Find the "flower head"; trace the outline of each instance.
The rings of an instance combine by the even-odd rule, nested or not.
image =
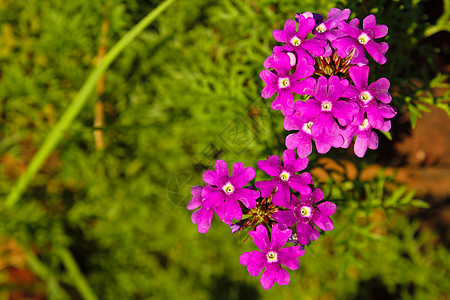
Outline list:
[[[221,220],[228,225],[231,225],[233,218],[240,220],[242,217],[242,211],[239,205],[238,201],[242,202],[245,207],[252,208],[256,205],[256,200],[259,196],[259,192],[251,189],[243,188],[246,185],[255,177],[255,170],[250,167],[245,168],[244,164],[239,162],[233,165],[232,175],[229,176],[228,166],[224,160],[217,160],[215,164],[215,171],[211,170],[207,171],[203,174],[203,179],[208,185],[201,192],[201,196],[205,199],[204,202],[209,207],[213,208]]]
[[[272,109],[277,110],[282,110],[283,115],[289,115],[293,113],[294,99],[292,93],[303,95],[311,95],[314,88],[315,78],[310,77],[314,72],[314,67],[305,63],[298,64],[294,73],[290,74],[292,57],[286,53],[282,52],[270,56],[266,63],[266,67],[274,69],[275,73],[268,70],[263,70],[260,74],[260,76],[266,84],[261,94],[265,98],[270,98],[273,94],[278,93],[271,105]]]
[[[298,106],[300,117],[304,123],[311,121],[315,124],[310,128],[313,135],[325,131],[325,133],[334,137],[338,135],[339,131],[337,120],[341,126],[345,126],[351,123],[355,114],[359,111],[359,107],[356,103],[348,102],[348,99],[343,98],[345,92],[349,84],[348,80],[342,79],[342,80],[337,76],[332,76],[327,80],[326,76],[321,76],[318,80],[313,96],[305,102],[300,102]]]
[[[333,136],[325,132],[324,130],[320,131],[312,132],[312,127],[315,125],[313,120],[303,122],[299,116],[300,112],[300,107],[302,102],[296,102],[295,107],[296,111],[290,116],[286,116],[284,122],[284,128],[287,130],[298,130],[297,132],[289,134],[286,138],[285,144],[288,149],[297,149],[298,156],[302,158],[309,156],[312,151],[312,141],[314,141],[318,152],[321,153],[326,153],[333,147],[341,147],[344,141],[342,136],[340,134]]]
[[[275,177],[267,181],[259,181],[255,183],[256,187],[260,189],[262,197],[268,197],[275,188],[276,190],[272,199],[273,203],[278,206],[289,207],[291,196],[291,188],[303,194],[307,194],[311,192],[310,186],[313,182],[310,174],[306,172],[299,175],[296,173],[305,168],[308,163],[308,158],[296,158],[296,154],[294,150],[288,149],[283,152],[283,158],[284,166],[282,165],[279,157],[275,155],[269,157],[265,160],[258,162],[258,167],[269,175]]]
[[[274,30],[273,35],[276,41],[286,43],[282,46],[274,46],[274,53],[278,53],[284,51],[290,51],[295,52],[298,58],[306,58],[308,64],[314,64],[314,61],[312,57],[317,57],[322,55],[326,52],[324,48],[327,44],[327,41],[316,39],[307,39],[308,34],[311,33],[316,24],[314,17],[308,18],[303,15],[297,14],[296,19],[298,23],[298,30],[297,30],[295,21],[291,19],[287,20],[284,27],[284,30]]]
[[[332,8],[328,13],[326,21],[321,22],[317,22],[316,26],[313,31],[316,38],[326,40],[332,41],[337,38],[345,36],[343,32],[335,29],[338,25],[339,22],[344,21],[348,19],[350,15],[350,10],[348,9],[341,10],[337,8]]]
[[[242,265],[247,266],[250,276],[258,276],[264,268],[266,268],[263,273],[260,280],[261,284],[264,289],[270,289],[273,285],[275,281],[281,285],[287,285],[290,280],[289,273],[280,265],[284,265],[291,270],[296,270],[299,266],[299,262],[298,258],[304,254],[304,248],[300,246],[282,248],[291,236],[292,232],[290,229],[280,230],[277,223],[272,228],[270,241],[268,236],[268,232],[265,226],[260,225],[253,231],[249,232],[255,244],[261,251],[244,252],[240,257],[239,261]]]
[[[376,129],[380,129],[383,127],[385,120],[395,116],[396,112],[393,108],[385,104],[389,103],[392,98],[388,91],[390,84],[389,80],[385,78],[379,79],[369,85],[368,82],[369,70],[368,66],[354,66],[349,69],[349,75],[356,86],[350,85],[346,94],[348,94],[355,98],[362,108],[359,115],[358,125],[361,125],[364,119],[367,119],[370,126]]]
[[[359,28],[359,19],[354,19],[348,23],[344,22],[340,22],[338,25],[339,30],[347,34],[347,36],[336,39],[332,41],[332,46],[337,49],[338,56],[345,57],[353,50],[355,50],[355,54],[352,59],[352,64],[365,65],[368,63],[365,53],[367,51],[372,58],[378,63],[383,64],[387,61],[386,57],[384,56],[389,47],[385,42],[378,43],[373,40],[386,36],[388,32],[388,27],[385,25],[377,25],[375,15],[370,15],[363,19],[363,29]]]
[[[324,196],[323,192],[319,189],[314,189],[310,195],[301,195],[301,203],[295,195],[292,195],[291,204],[288,211],[279,211],[274,213],[273,219],[279,223],[281,229],[284,228],[290,227],[296,224],[297,236],[298,242],[303,245],[307,244],[311,241],[317,240],[319,236],[319,231],[315,228],[314,224],[321,229],[325,231],[333,230],[334,225],[330,217],[336,211],[336,205],[327,201],[316,205],[316,203],[322,200]]]

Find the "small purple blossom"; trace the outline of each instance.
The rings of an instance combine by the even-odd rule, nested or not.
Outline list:
[[[362,108],[352,124],[340,132],[344,138],[344,143],[343,147],[347,148],[350,144],[355,134],[356,136],[354,151],[358,157],[363,157],[368,148],[373,150],[378,148],[378,137],[372,129],[378,129],[387,132],[390,128],[390,122],[388,119],[393,118],[396,114],[396,110],[392,107],[386,104],[392,99],[388,91],[390,84],[386,78],[381,78],[369,85],[368,82],[369,70],[368,66],[354,66],[349,69],[349,74],[355,86],[350,85],[346,92],[349,97],[355,98],[358,103]]]
[[[319,39],[307,39],[307,35],[311,33],[316,24],[315,18],[308,18],[303,15],[297,14],[296,18],[299,25],[297,30],[295,21],[291,19],[287,20],[284,27],[284,30],[274,30],[273,33],[274,38],[279,42],[283,42],[286,44],[282,46],[274,46],[274,53],[278,53],[282,51],[286,51],[295,52],[299,60],[303,57],[307,59],[307,63],[313,65],[314,61],[312,57],[317,57],[322,55],[326,52],[324,48],[327,44],[327,42]]]
[[[387,105],[383,105],[377,101],[380,101],[385,104],[390,103],[392,98],[388,91],[390,84],[389,80],[385,78],[381,78],[369,85],[368,86],[369,67],[367,66],[357,67],[359,66],[354,66],[349,69],[349,74],[355,86],[351,85],[349,87],[347,93],[356,99],[362,108],[359,115],[359,124],[362,124],[365,117],[366,116],[371,127],[377,129],[381,129],[383,127],[385,119],[394,117],[396,113],[394,109]]]
[[[363,30],[359,29],[359,19],[354,19],[348,23],[344,22],[340,22],[338,25],[339,30],[347,34],[348,36],[339,38],[332,41],[332,46],[337,49],[338,56],[345,57],[354,49],[356,50],[350,63],[361,65],[366,65],[369,63],[365,55],[366,50],[372,58],[378,63],[383,64],[387,61],[385,54],[388,50],[388,45],[384,42],[378,43],[374,41],[374,39],[381,38],[387,35],[388,31],[388,27],[385,25],[377,25],[375,15],[370,15],[363,19]]]
[[[359,106],[353,102],[348,102],[348,99],[342,98],[349,84],[348,80],[342,79],[342,80],[337,76],[332,76],[328,79],[324,76],[319,77],[319,78],[312,97],[305,102],[299,102],[298,109],[302,122],[313,122],[311,129],[312,135],[315,136],[320,132],[324,132],[328,135],[335,137],[339,134],[339,127],[335,119],[337,119],[340,125],[343,126],[349,125],[352,121],[355,114],[359,112]]]
[[[251,167],[245,168],[244,164],[239,162],[234,164],[231,177],[230,178],[228,166],[224,160],[217,160],[215,164],[215,171],[210,170],[203,173],[203,180],[209,185],[202,189],[201,196],[205,199],[203,203],[207,203],[208,207],[213,208],[221,220],[227,225],[231,225],[234,218],[238,220],[242,219],[242,211],[239,205],[238,201],[242,202],[244,206],[250,209],[256,206],[256,200],[259,196],[259,192],[251,189],[243,188],[246,185],[255,177],[255,170]]]
[[[278,93],[271,105],[272,109],[277,110],[282,110],[283,115],[289,115],[293,113],[294,100],[292,92],[302,95],[311,95],[315,84],[315,78],[310,77],[314,72],[314,67],[305,63],[297,65],[295,72],[290,75],[292,57],[283,52],[281,52],[271,56],[267,62],[266,67],[275,69],[275,73],[268,70],[263,70],[260,74],[261,79],[265,82],[266,85],[261,94],[263,98],[270,98],[273,94]]]
[[[257,226],[256,231],[249,232],[255,244],[261,251],[244,252],[240,257],[239,261],[242,265],[247,266],[250,276],[258,276],[265,266],[265,269],[260,280],[261,284],[264,289],[270,289],[273,285],[275,281],[281,285],[287,285],[290,280],[289,273],[280,265],[285,265],[288,269],[295,270],[299,268],[299,257],[305,253],[304,249],[300,246],[281,248],[286,244],[292,233],[291,229],[280,230],[277,223],[272,228],[270,241],[268,236],[268,232],[265,226],[261,225]]]
[[[315,142],[316,148],[319,153],[326,153],[333,147],[340,148],[344,142],[343,137],[339,134],[335,136],[326,133],[324,130],[313,133],[311,129],[314,125],[314,121],[303,122],[300,117],[299,114],[301,102],[296,102],[294,108],[297,110],[290,116],[286,116],[284,122],[284,128],[287,130],[298,130],[298,132],[289,134],[286,138],[285,146],[289,149],[297,149],[298,156],[302,158],[309,156],[312,151],[312,140]]]
[[[317,240],[319,236],[319,231],[315,228],[314,224],[324,231],[329,231],[333,229],[334,225],[330,217],[335,212],[336,208],[335,204],[327,201],[323,202],[316,206],[315,204],[323,199],[324,195],[320,189],[314,189],[310,195],[301,195],[301,203],[295,195],[292,195],[291,204],[288,211],[276,211],[273,216],[275,221],[279,222],[280,229],[290,227],[296,224],[297,238],[300,244],[306,245],[311,241]]]
[[[345,33],[341,31],[336,29],[339,23],[348,19],[351,13],[349,9],[345,9],[341,11],[340,9],[336,8],[332,8],[328,13],[326,21],[321,22],[317,22],[316,26],[313,31],[315,38],[332,41],[338,38],[342,37],[346,35]]]
[[[201,233],[206,233],[209,229],[211,225],[211,221],[213,217],[213,208],[208,205],[208,203],[204,203],[204,199],[201,194],[203,187],[201,186],[195,186],[191,188],[192,199],[187,206],[187,210],[193,210],[199,207],[201,207],[193,213],[191,217],[192,222],[198,226],[198,231]]]
[[[258,161],[258,167],[269,175],[275,177],[267,181],[259,181],[255,183],[256,187],[260,189],[261,195],[263,198],[267,197],[276,189],[275,193],[273,196],[272,201],[275,205],[283,207],[290,207],[291,192],[291,188],[303,194],[308,194],[312,191],[310,187],[313,183],[310,173],[305,172],[299,175],[294,174],[307,167],[308,162],[308,158],[296,158],[296,154],[294,150],[287,149],[283,153],[283,158],[284,166],[282,166],[280,158],[275,155],[269,156],[266,160]]]

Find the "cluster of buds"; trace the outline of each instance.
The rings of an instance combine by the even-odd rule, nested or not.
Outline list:
[[[347,21],[351,10],[334,8],[329,11],[326,21],[321,15],[310,13],[296,14],[295,20],[287,20],[283,30],[273,30],[274,39],[285,44],[274,47],[273,52],[264,62],[265,69],[259,74],[266,84],[262,92],[262,98],[269,98],[277,94],[271,105],[273,110],[281,110],[285,118],[284,123],[285,130],[298,130],[286,137],[286,148],[281,158],[275,154],[257,163],[258,168],[272,178],[268,180],[257,181],[252,187],[249,183],[255,178],[256,170],[239,162],[234,164],[231,176],[226,162],[217,159],[214,170],[205,171],[202,178],[207,185],[191,187],[192,198],[187,208],[194,211],[191,218],[200,233],[206,233],[210,228],[214,213],[226,224],[230,226],[232,233],[247,231],[260,251],[244,252],[238,261],[246,267],[251,276],[258,276],[262,273],[260,281],[263,288],[270,289],[275,282],[284,286],[290,282],[290,275],[281,265],[293,270],[299,269],[299,257],[305,253],[305,245],[318,239],[320,231],[331,231],[335,227],[330,217],[336,210],[336,204],[324,200],[324,193],[315,185],[309,172],[300,172],[307,167],[313,140],[319,153],[326,153],[333,147],[348,147],[356,135],[354,151],[357,156],[363,157],[368,149],[377,149],[379,139],[373,129],[388,131],[390,127],[390,120],[397,112],[387,104],[392,100],[388,92],[390,84],[386,78],[379,79],[372,83],[368,83],[369,68],[366,52],[378,63],[385,64],[388,47],[384,42],[378,43],[374,40],[383,37],[389,32],[385,25],[377,25],[375,17],[371,14],[363,20],[363,29],[359,29],[359,19]],[[294,94],[304,96],[294,102]],[[283,247],[289,243],[292,247]]]

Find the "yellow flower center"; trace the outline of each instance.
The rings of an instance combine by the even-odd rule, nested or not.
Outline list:
[[[289,172],[285,171],[284,171],[279,175],[281,176],[279,176],[282,181],[288,181],[290,177],[291,174]]]
[[[301,42],[301,40],[296,36],[295,36],[291,38],[290,42],[292,45],[298,47],[296,46],[300,46]]]
[[[278,81],[279,88],[285,88],[289,86],[290,84],[289,78],[279,78],[279,83]]]
[[[358,38],[358,42],[363,45],[367,44],[368,41],[370,41],[370,37],[365,33],[364,32],[360,34]]]
[[[319,33],[322,33],[326,31],[326,26],[322,23],[316,27],[316,31]]]
[[[234,192],[234,186],[229,182],[223,186],[222,189],[226,194],[230,194]]]
[[[331,111],[332,105],[330,102],[326,101],[325,100],[322,104],[322,111]]]
[[[267,256],[267,261],[270,262],[277,262],[277,253],[272,251],[271,251],[269,252],[268,252],[266,256]]]
[[[304,217],[310,217],[311,215],[311,208],[307,206],[303,206],[300,210],[300,214]]]
[[[372,100],[373,98],[373,96],[367,91],[363,91],[359,96],[360,100],[363,101],[364,104],[366,104]]]

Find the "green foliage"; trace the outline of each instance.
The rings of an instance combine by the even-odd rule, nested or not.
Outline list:
[[[201,175],[219,157],[229,162],[242,161],[247,166],[255,166],[258,160],[283,151],[285,134],[281,114],[270,110],[270,102],[260,98],[262,83],[258,76],[265,58],[275,43],[271,33],[299,11],[315,11],[324,14],[336,4],[325,0],[291,1],[220,1],[194,0],[177,2],[164,13],[122,53],[106,73],[104,134],[107,146],[104,151],[96,151],[93,133],[94,106],[98,96],[92,95],[79,116],[64,134],[64,138],[34,179],[19,203],[11,209],[0,205],[0,233],[17,241],[28,252],[28,264],[45,284],[48,297],[54,299],[79,298],[83,283],[79,270],[100,299],[182,299],[189,294],[194,299],[281,298],[363,298],[378,285],[391,297],[433,299],[449,293],[446,279],[449,275],[448,253],[433,233],[405,214],[408,208],[428,205],[381,172],[371,180],[364,181],[359,175],[367,165],[357,160],[358,175],[337,180],[330,174],[322,185],[329,200],[339,204],[335,219],[336,229],[308,247],[299,271],[291,272],[291,285],[265,291],[238,261],[241,252],[254,250],[252,243],[239,243],[243,236],[231,236],[229,228],[215,219],[207,235],[198,234],[185,207],[190,198],[190,186],[202,184]],[[110,21],[107,42],[108,50],[131,28],[158,4],[135,0],[67,1],[0,1],[0,194],[5,198],[31,158],[74,97],[96,64],[102,23]],[[391,51],[387,65],[378,69],[377,75],[391,79],[397,107],[407,106],[414,118],[423,107],[418,101],[449,109],[440,99],[422,91],[442,86],[447,77],[427,71],[433,59],[425,54],[434,51],[421,41],[427,26],[420,17],[422,8],[406,1],[380,2],[378,11],[363,6],[351,7],[359,18],[373,11],[381,23],[389,25]],[[420,67],[407,56],[418,52],[424,60]],[[420,89],[411,85],[412,77],[425,82]],[[320,166],[319,155],[311,157],[311,167]],[[66,248],[75,257],[77,265],[67,255]]]

